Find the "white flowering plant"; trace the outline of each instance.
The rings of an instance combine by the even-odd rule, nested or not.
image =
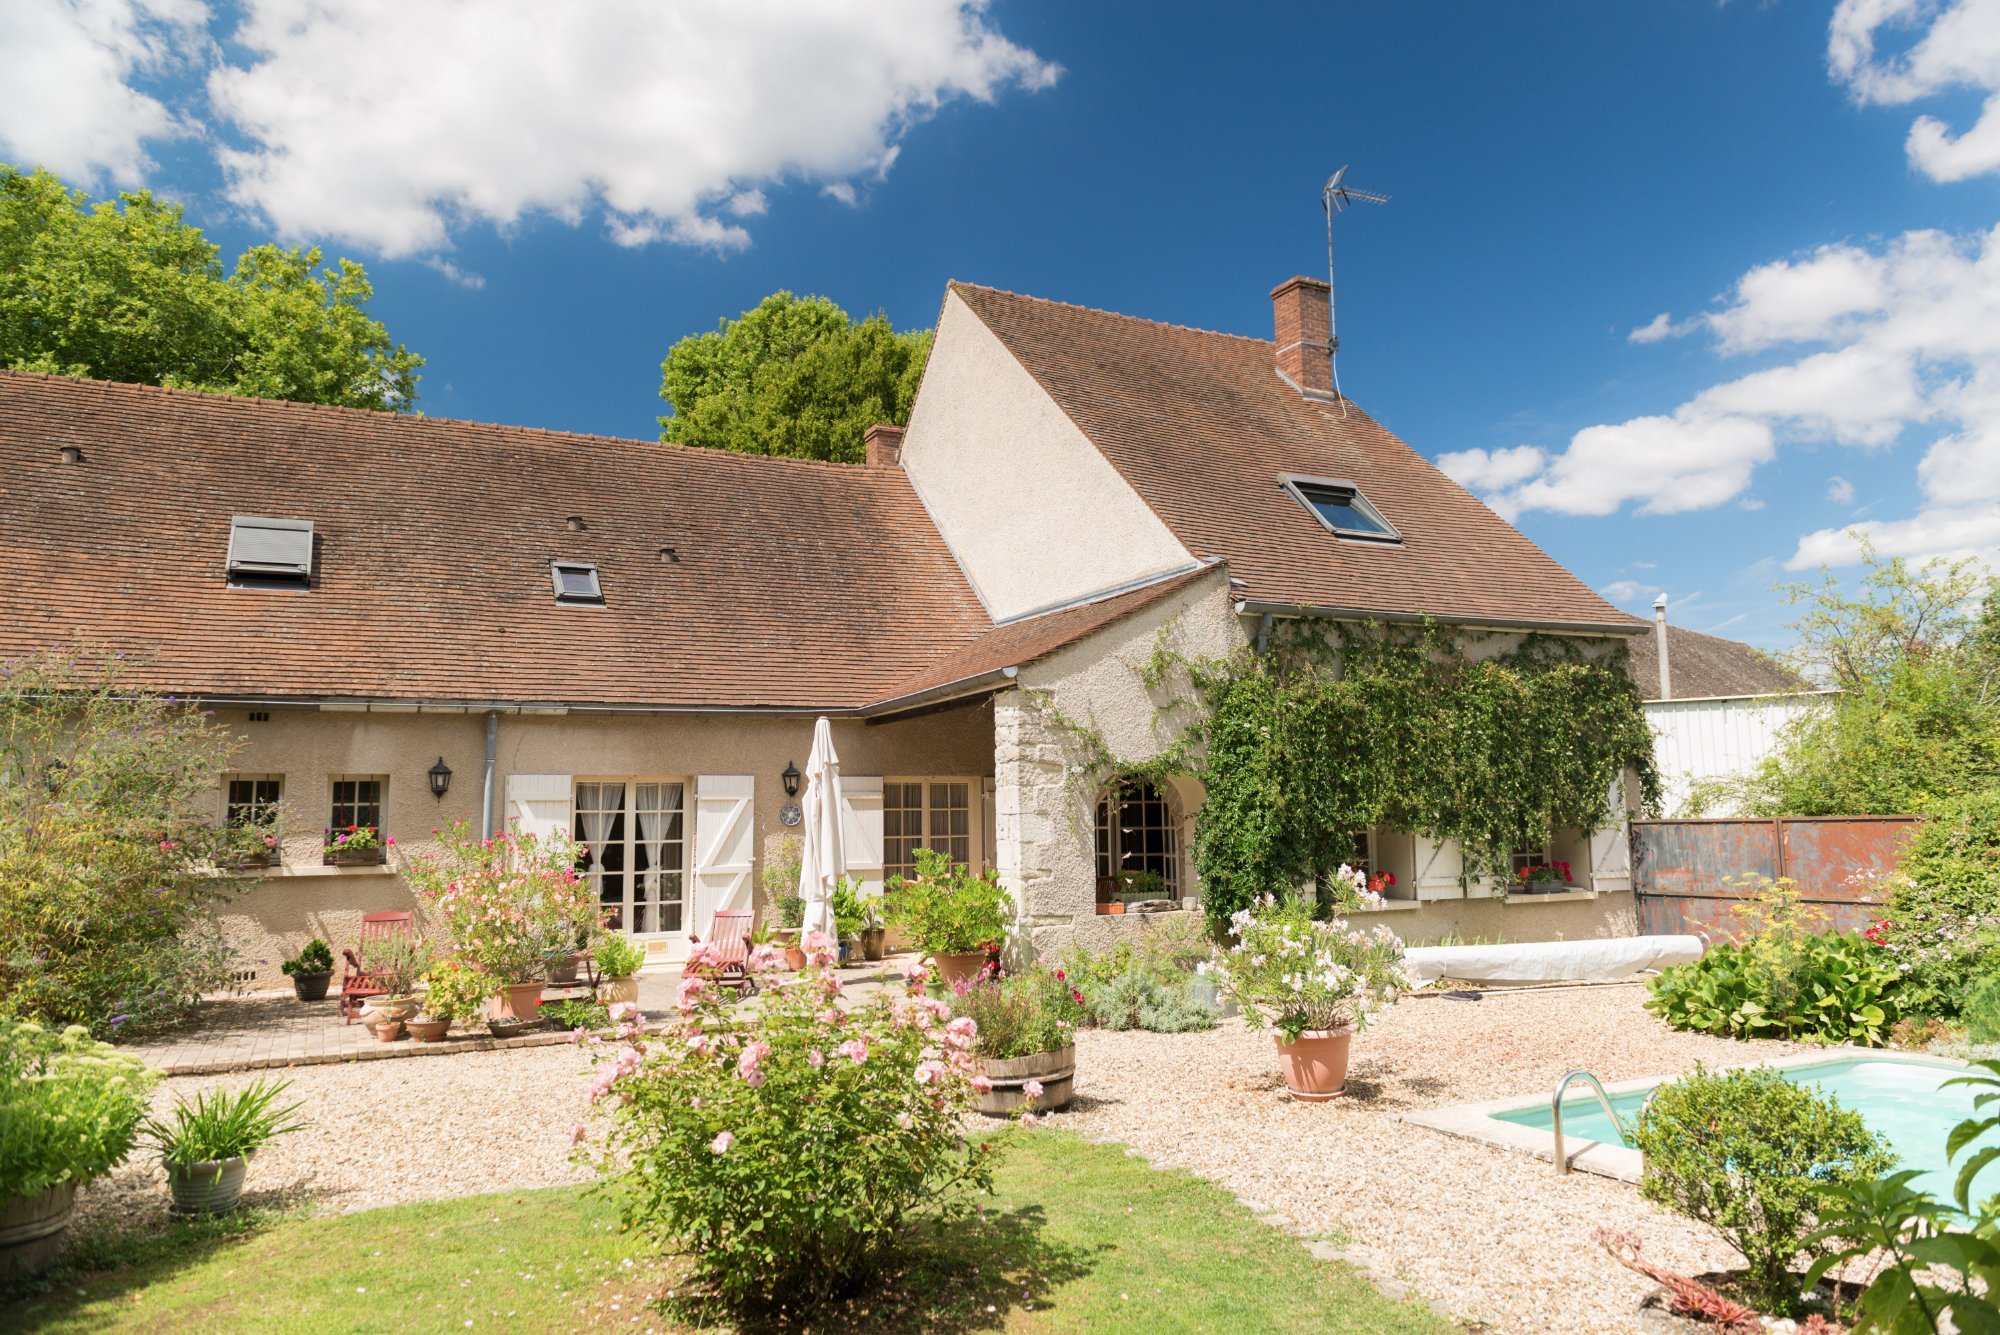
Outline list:
[[[1401,940],[1384,926],[1365,931],[1351,928],[1341,919],[1315,920],[1307,903],[1279,900],[1268,894],[1231,916],[1229,931],[1235,941],[1221,958],[1202,967],[1249,1014],[1278,1031],[1287,1043],[1297,1042],[1302,1033],[1364,1028],[1375,1011],[1393,1002],[1407,986]]]
[[[807,937],[808,968],[792,976],[779,949],[760,944],[747,963],[762,985],[755,1016],[742,1015],[731,995],[691,967],[681,982],[676,1018],[655,1037],[627,1018],[608,1042],[585,1038],[599,1056],[590,1099],[609,1121],[595,1137],[583,1123],[574,1128],[580,1157],[598,1167],[622,1197],[624,1225],[691,1263],[694,1292],[739,1310],[783,1303],[794,1316],[859,1289],[914,1215],[958,1213],[973,1192],[990,1190],[992,1142],[971,1142],[964,1129],[976,1093],[989,1088],[972,1055],[977,1025],[928,995],[882,995],[844,1007],[830,939],[817,932]]]

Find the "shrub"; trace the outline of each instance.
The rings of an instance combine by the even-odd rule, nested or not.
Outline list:
[[[169,1119],[149,1119],[145,1128],[158,1145],[163,1164],[183,1168],[196,1164],[251,1155],[276,1136],[301,1130],[307,1123],[297,1116],[301,1103],[278,1107],[277,1100],[290,1086],[290,1080],[273,1082],[261,1079],[234,1093],[217,1090],[198,1091],[193,1100],[178,1100]]]
[[[212,818],[215,776],[226,768],[233,743],[209,718],[175,700],[132,688],[113,666],[94,666],[73,655],[50,654],[0,665],[0,769],[10,780],[0,784],[0,1014],[85,1026],[101,1038],[170,1028],[194,1009],[203,993],[227,984],[229,956],[210,911],[222,893],[242,884],[217,872],[238,862],[260,836],[219,826]]]
[[[479,840],[464,822],[456,822],[439,833],[445,853],[414,858],[405,869],[405,877],[451,938],[457,955],[505,984],[527,981],[547,957],[572,953],[602,929],[602,910],[575,869],[584,849],[565,835],[539,836],[514,829],[491,840]]]
[[[606,933],[595,942],[592,948],[593,961],[599,974],[607,978],[625,978],[637,973],[646,963],[646,953],[644,948],[620,933]]]
[[[872,915],[859,892],[857,885],[850,878],[843,876],[836,883],[831,903],[835,921],[837,940],[847,941],[856,938],[868,923]]]
[[[1906,968],[1904,991],[1907,1011],[1949,1019],[1958,1016],[1972,984],[1983,976],[2000,973],[2000,821],[2000,785],[1940,803],[1933,816],[1910,837],[1902,851],[1879,935]]]
[[[103,1175],[125,1158],[134,1145],[157,1074],[138,1059],[92,1039],[81,1025],[55,1033],[31,1022],[0,1020],[0,1202],[9,1197],[35,1195],[66,1182],[82,1184]]]
[[[1004,938],[1011,913],[1011,900],[994,871],[976,875],[944,855],[927,849],[916,849],[914,878],[892,878],[888,896],[891,916],[926,953],[969,953],[985,949]]]
[[[1969,991],[1961,1012],[1967,1038],[1974,1043],[2000,1043],[2000,973],[1982,978]]]
[[[474,965],[456,959],[443,959],[432,963],[424,974],[425,990],[422,1001],[424,1012],[434,1018],[467,1022],[478,1018],[483,1012],[487,1001],[498,990],[492,978]]]
[[[619,1030],[628,1041],[601,1062],[592,1086],[593,1103],[610,1109],[611,1126],[595,1159],[622,1196],[625,1224],[690,1260],[697,1284],[734,1305],[782,1301],[796,1312],[824,1302],[864,1281],[914,1214],[957,1211],[967,1189],[990,1190],[989,1143],[974,1146],[962,1129],[975,1090],[969,1021],[944,1022],[945,1004],[930,998],[878,995],[844,1009],[827,939],[813,935],[806,972],[783,978],[781,956],[767,947],[753,951],[749,966],[766,984],[751,1026],[732,1013],[730,993],[691,973],[681,983],[678,1022],[650,1041],[628,1024]]]
[[[1170,983],[1159,980],[1140,969],[1136,968],[1086,993],[1089,1016],[1093,1023],[1112,1030],[1138,1029],[1157,1033],[1176,1033],[1213,1029],[1220,1011],[1192,995],[1189,978],[1182,976]]]
[[[1007,1059],[1060,1049],[1073,1042],[1076,1025],[1084,1018],[1084,995],[1067,977],[1066,972],[1037,963],[999,978],[985,977],[956,985],[950,1004],[955,1016],[969,1018],[976,1026],[975,1052],[988,1059]]]
[[[595,1030],[605,1028],[609,1023],[609,1008],[604,1004],[593,1000],[572,998],[542,1004],[539,1015],[559,1029],[576,1030]]]
[[[307,974],[331,973],[334,962],[329,944],[321,939],[315,938],[307,943],[299,953],[281,964],[281,971],[288,976]]]
[[[1264,896],[1252,907],[1232,914],[1229,931],[1238,938],[1223,959],[1206,967],[1221,986],[1245,1011],[1278,1030],[1285,1042],[1296,1042],[1302,1033],[1364,1027],[1375,1009],[1392,1002],[1407,983],[1402,968],[1403,944],[1387,927],[1377,927],[1371,933],[1348,929],[1342,920],[1314,920],[1310,904]]]
[[[1830,1188],[1873,1179],[1894,1166],[1894,1157],[1855,1113],[1766,1067],[1710,1073],[1697,1066],[1692,1074],[1657,1089],[1638,1116],[1635,1140],[1645,1159],[1640,1193],[1647,1199],[1714,1228],[1747,1262],[1746,1289],[1755,1301],[1789,1314],[1797,1306],[1802,1283],[1790,1270],[1796,1258],[1809,1251],[1819,1196]]]

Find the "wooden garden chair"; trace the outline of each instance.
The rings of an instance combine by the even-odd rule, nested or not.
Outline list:
[[[708,968],[710,975],[719,986],[734,988],[745,995],[755,993],[755,980],[748,974],[747,963],[750,951],[750,934],[753,915],[747,908],[715,911],[711,924],[709,946],[720,955],[720,964]],[[690,944],[701,945],[701,938],[690,932]]]
[[[355,948],[349,947],[342,952],[346,962],[339,999],[339,1009],[345,1023],[351,1023],[369,998],[385,995],[388,989],[377,975],[364,968]],[[414,914],[408,911],[369,913],[363,916],[359,945],[363,951],[370,943],[399,935],[414,936]]]

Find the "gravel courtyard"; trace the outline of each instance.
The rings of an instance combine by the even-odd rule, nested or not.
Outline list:
[[[1475,1003],[1424,996],[1401,1003],[1357,1039],[1347,1098],[1321,1105],[1292,1104],[1283,1094],[1270,1038],[1232,1021],[1210,1034],[1084,1033],[1078,1037],[1078,1103],[1052,1123],[1130,1146],[1157,1165],[1183,1167],[1217,1182],[1301,1234],[1335,1237],[1382,1274],[1394,1275],[1461,1318],[1507,1332],[1637,1330],[1636,1307],[1648,1285],[1610,1262],[1590,1239],[1601,1225],[1639,1233],[1648,1258],[1690,1273],[1727,1265],[1731,1255],[1697,1229],[1642,1204],[1631,1186],[1580,1173],[1558,1178],[1549,1164],[1400,1123],[1397,1115],[1418,1108],[1547,1091],[1566,1069],[1583,1065],[1608,1081],[1683,1070],[1694,1063],[1745,1064],[1796,1049],[1674,1034],[1640,1009],[1644,991],[1638,985],[1492,994]],[[323,1210],[355,1210],[412,1200],[555,1185],[584,1177],[568,1160],[571,1127],[586,1116],[587,1057],[565,1046],[302,1068],[289,1073],[315,1124],[260,1153],[251,1171],[251,1197],[302,1199]],[[79,1224],[163,1215],[166,1192],[157,1168],[130,1165],[79,1195]],[[256,1077],[247,1074],[168,1079],[157,1102],[209,1087],[237,1088]]]

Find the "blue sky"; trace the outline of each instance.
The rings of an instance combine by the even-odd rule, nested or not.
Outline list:
[[[143,182],[176,196],[228,254],[278,233],[365,261],[392,333],[428,358],[420,406],[435,414],[645,437],[655,430],[660,359],[671,343],[786,287],[926,326],[954,277],[1166,320],[1269,337],[1269,287],[1324,264],[1318,184],[1336,165],[1394,201],[1339,221],[1341,380],[1359,403],[1482,494],[1579,575],[1635,611],[1666,589],[1681,623],[1775,646],[1786,637],[1773,582],[1854,557],[1845,529],[1869,523],[1879,547],[1913,556],[2000,552],[2000,240],[2000,109],[2000,5],[1993,0],[1730,3],[1055,5],[908,0],[813,6],[700,3],[543,9],[521,0],[440,3],[420,18],[387,0],[359,0],[328,20],[299,0],[207,7],[194,0],[21,0],[0,17],[0,155],[48,164],[98,188]]]

